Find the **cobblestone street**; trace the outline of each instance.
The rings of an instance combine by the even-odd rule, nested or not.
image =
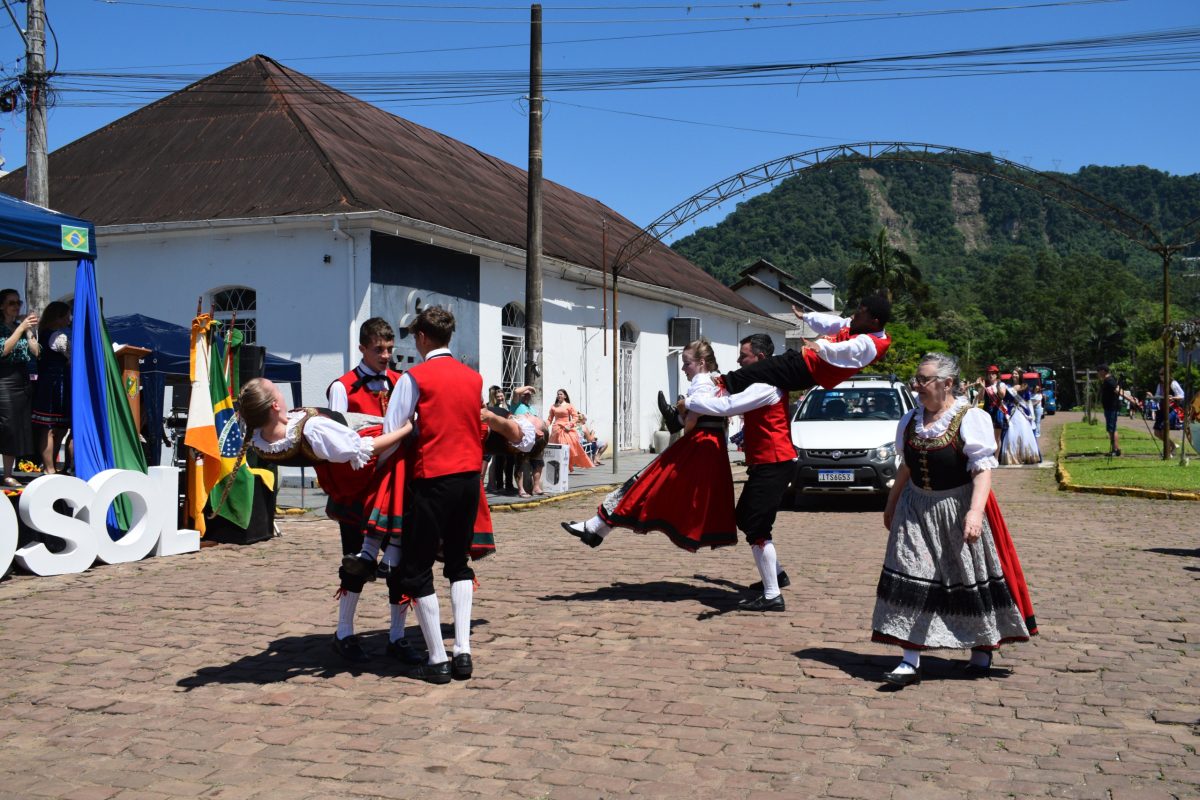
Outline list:
[[[331,522],[282,518],[284,536],[256,545],[211,547],[196,554],[95,568],[80,575],[44,578],[19,575],[1,583],[3,704],[0,708],[0,797],[106,800],[375,797],[686,798],[833,797],[841,798],[1052,797],[1154,800],[1200,796],[1200,541],[1200,505],[1058,492],[1052,469],[1004,469],[996,474],[997,495],[1019,549],[1042,631],[1031,644],[1004,648],[995,678],[969,682],[955,676],[962,653],[935,653],[924,662],[925,682],[898,692],[881,689],[880,676],[897,661],[897,651],[869,643],[871,609],[885,542],[880,502],[826,503],[780,514],[775,541],[792,582],[783,614],[753,615],[729,611],[756,574],[746,545],[689,555],[658,534],[643,537],[619,530],[595,551],[564,533],[557,523],[589,515],[599,496],[495,516],[499,552],[477,565],[481,585],[474,608],[475,679],[438,688],[409,680],[385,658],[387,615],[384,586],[369,585],[359,606],[359,630],[375,659],[362,670],[347,668],[331,651],[339,537]],[[449,628],[448,593],[439,577],[443,618]],[[1043,442],[1058,441],[1053,418]]]

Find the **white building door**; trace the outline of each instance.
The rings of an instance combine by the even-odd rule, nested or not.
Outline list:
[[[620,340],[618,370],[619,402],[619,421],[618,446],[620,450],[631,450],[638,447],[637,434],[637,419],[635,373],[635,363],[638,329],[630,323],[623,323],[620,329]]]

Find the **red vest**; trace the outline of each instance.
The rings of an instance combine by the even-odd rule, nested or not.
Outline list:
[[[365,383],[374,381],[377,377],[373,375],[356,389],[352,388],[361,378],[356,368],[338,378],[336,382],[341,384],[346,392],[348,403],[347,411],[376,416],[385,416],[391,390],[378,392],[367,389]],[[389,382],[393,388],[401,374],[387,368],[386,375]]]
[[[743,414],[744,426],[743,448],[747,465],[776,463],[795,459],[796,452],[791,440],[787,411],[786,396],[778,402]]]
[[[876,353],[872,361],[859,367],[842,367],[833,365],[821,359],[817,351],[813,349],[806,349],[802,351],[807,366],[816,383],[826,389],[831,389],[882,358],[886,353],[890,345],[890,337],[883,331],[865,334],[852,334],[848,326],[833,335],[823,338],[834,343],[847,341],[859,335],[871,336]]]
[[[417,479],[430,478],[480,470],[483,456],[480,428],[480,413],[483,382],[480,374],[449,355],[435,357],[410,368],[407,373],[417,385],[416,424],[418,433],[413,451],[412,476]]]

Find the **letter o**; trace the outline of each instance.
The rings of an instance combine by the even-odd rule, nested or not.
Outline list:
[[[148,475],[135,471],[112,469],[98,473],[87,482],[96,494],[81,517],[89,523],[97,543],[97,557],[106,564],[115,564],[140,560],[149,554],[157,541],[161,522],[157,515],[150,513],[150,500],[156,488]],[[108,533],[107,522],[108,509],[119,495],[126,495],[132,507],[133,524],[122,537],[114,541]]]

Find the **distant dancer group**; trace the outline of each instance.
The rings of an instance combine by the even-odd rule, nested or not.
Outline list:
[[[453,357],[449,347],[456,323],[448,310],[425,308],[408,328],[422,361],[401,375],[388,367],[396,337],[384,319],[369,320],[360,330],[361,363],[328,388],[329,409],[288,410],[277,387],[263,379],[247,382],[240,395],[240,413],[249,431],[243,455],[272,463],[313,465],[329,497],[326,513],[339,522],[342,547],[338,623],[332,647],[347,662],[360,663],[369,659],[353,630],[358,600],[367,583],[385,576],[391,618],[387,654],[415,678],[433,683],[469,679],[473,671],[470,631],[475,575],[469,561],[492,552],[495,543],[480,468],[483,458],[530,458],[551,440],[569,447],[573,466],[592,466],[568,392],[560,389],[545,421],[532,412],[530,387],[520,387],[510,410],[493,386],[482,404],[482,376]],[[661,411],[684,435],[606,499],[588,521],[562,523],[568,533],[595,549],[621,526],[640,533],[659,531],[684,550],[733,545],[743,531],[760,578],[735,609],[754,613],[786,611],[783,590],[791,584],[772,537],[777,511],[794,469],[786,393],[819,386],[830,389],[887,354],[890,305],[882,295],[866,298],[851,317],[796,312],[820,337],[800,350],[776,355],[770,337],[759,334],[741,340],[737,370],[721,375],[710,343],[694,340],[680,354],[688,390],[675,407],[660,397]],[[872,639],[902,647],[903,658],[884,678],[897,687],[921,681],[920,652],[932,648],[970,649],[967,673],[987,674],[995,648],[1036,634],[1036,623],[1014,547],[991,491],[990,470],[997,465],[992,419],[964,399],[956,362],[947,355],[931,354],[923,358],[911,387],[920,404],[900,421],[895,444],[904,459],[883,514],[889,535],[872,624]],[[727,419],[742,415],[748,479],[736,505],[726,441]],[[437,559],[449,584],[455,645],[446,652],[432,568]],[[412,608],[422,633],[423,650],[405,638],[406,614]]]

